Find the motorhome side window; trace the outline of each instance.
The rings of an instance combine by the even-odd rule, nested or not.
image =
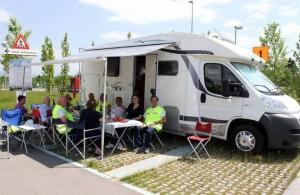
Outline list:
[[[223,83],[224,81],[228,81],[232,83],[240,83],[240,82],[233,74],[229,69],[224,66],[220,64],[214,63],[208,63],[204,65],[204,67],[205,85],[208,91],[209,91],[212,93],[221,95],[222,93],[223,87]]]
[[[119,76],[120,64],[120,57],[108,57],[107,60],[107,76],[112,77],[117,77]]]
[[[178,61],[173,60],[171,61],[159,61],[158,64],[158,75],[163,76],[176,76],[178,72]]]

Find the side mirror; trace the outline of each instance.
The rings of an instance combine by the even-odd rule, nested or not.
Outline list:
[[[249,97],[249,94],[245,88],[241,83],[233,83],[229,81],[223,81],[223,87],[222,94],[224,97],[228,97],[232,96],[237,97]]]

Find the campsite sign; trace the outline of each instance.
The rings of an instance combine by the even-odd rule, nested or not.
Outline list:
[[[30,50],[29,44],[27,42],[25,38],[22,34],[19,34],[16,39],[14,43],[12,44],[12,48],[6,48],[5,51],[6,54],[18,55],[25,56],[35,56],[37,55],[36,51],[32,50]]]
[[[17,38],[13,44],[12,47],[14,49],[29,49],[29,45],[26,40],[24,36],[21,34],[19,34]]]

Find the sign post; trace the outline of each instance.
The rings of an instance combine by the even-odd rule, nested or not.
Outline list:
[[[31,67],[27,67],[23,66],[24,62],[28,62],[32,61],[28,57],[37,55],[36,51],[32,50],[31,51],[29,45],[27,42],[25,38],[22,34],[19,34],[16,39],[11,48],[6,48],[5,50],[5,54],[12,55],[16,55],[20,58],[15,59],[11,59],[9,62],[10,67],[9,76],[9,88],[11,89],[15,89],[16,91],[16,98],[20,95],[26,95],[26,89],[32,89],[32,78]],[[24,56],[29,56],[26,58],[22,56]]]

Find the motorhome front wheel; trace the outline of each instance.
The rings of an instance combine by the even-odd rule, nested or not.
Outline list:
[[[255,126],[251,125],[238,125],[234,130],[231,137],[231,143],[239,150],[245,152],[250,152],[259,153],[263,151],[264,147],[264,142],[263,135]]]

